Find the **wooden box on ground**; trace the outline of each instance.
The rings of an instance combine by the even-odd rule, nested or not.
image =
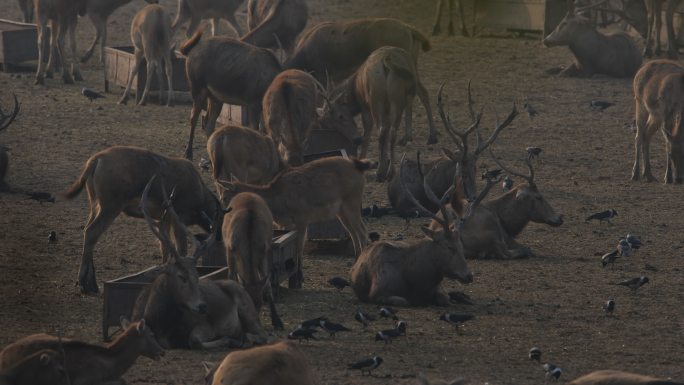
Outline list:
[[[16,66],[23,62],[38,59],[37,36],[37,29],[35,24],[22,23],[8,20],[0,19],[0,63],[2,63],[5,71],[11,70],[12,66]],[[49,39],[49,35],[46,40],[46,46]]]
[[[473,8],[475,13],[475,27],[477,31],[484,29],[513,31],[518,32],[541,32],[545,37],[560,23],[567,11],[567,0],[474,0]]]
[[[290,280],[293,276],[295,272],[296,236],[296,231],[280,230],[275,230],[274,233],[271,251],[271,260],[272,264],[271,273],[271,283],[274,295],[278,296],[279,285],[287,279]],[[213,256],[206,256],[202,258],[202,265],[209,266],[227,266],[226,256],[218,255]],[[293,287],[293,282],[289,282],[289,287]]]
[[[135,64],[134,48],[131,46],[105,47],[105,92],[110,92],[110,85],[117,85],[124,88],[126,87],[131,71]],[[185,74],[185,57],[175,50],[172,60],[173,64],[172,84],[174,91],[189,91],[189,89]],[[134,78],[131,89],[136,92],[136,103],[139,99],[145,86],[146,78],[146,63],[140,66],[137,74],[134,74]],[[150,91],[158,91],[159,87],[156,75],[153,77]],[[165,82],[166,78],[164,73],[163,80]],[[166,90],[166,83],[163,88]]]
[[[143,289],[155,280],[163,266],[155,266],[140,272],[109,281],[104,282],[104,295],[102,326],[103,337],[105,341],[109,340],[109,327],[117,327],[120,325],[120,317],[124,316],[130,319],[135,302],[138,296]],[[197,269],[201,279],[223,279],[227,278],[227,268],[220,266],[199,266]]]

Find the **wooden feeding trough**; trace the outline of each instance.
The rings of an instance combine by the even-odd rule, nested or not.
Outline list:
[[[473,6],[475,17],[475,30],[489,29],[496,30],[504,30],[523,33],[528,32],[542,33],[545,37],[560,23],[567,11],[567,0],[473,0]]]
[[[105,47],[105,83],[104,87],[106,92],[110,92],[110,83],[125,88],[135,63],[134,48],[131,46]],[[175,50],[172,58],[173,74],[172,85],[175,92],[190,91],[185,76],[185,57]],[[146,82],[146,63],[142,63],[133,81],[131,89],[135,91],[136,95],[136,102],[139,101]],[[156,75],[152,80],[150,91],[159,91],[159,86]]]
[[[37,35],[37,28],[35,24],[22,23],[8,20],[0,19],[0,63],[2,63],[5,72],[25,61],[38,60]],[[49,37],[45,39],[45,45],[48,45]]]
[[[104,341],[109,341],[109,327],[120,327],[120,317],[124,316],[130,319],[136,299],[142,290],[153,282],[160,273],[162,266],[155,266],[140,272],[113,280],[104,282],[104,298],[102,324],[102,330]],[[217,266],[199,266],[197,269],[201,279],[224,279],[228,277],[227,267]]]

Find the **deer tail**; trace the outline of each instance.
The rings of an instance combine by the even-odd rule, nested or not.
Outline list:
[[[87,181],[92,175],[98,162],[97,158],[92,158],[87,161],[85,166],[78,180],[77,180],[65,191],[60,194],[62,196],[67,199],[72,199],[77,196],[81,192]]]

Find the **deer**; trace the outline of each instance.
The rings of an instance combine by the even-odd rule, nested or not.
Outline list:
[[[304,354],[295,343],[288,341],[283,341],[269,345],[256,347],[242,351],[233,351],[228,354],[219,365],[205,363],[205,369],[207,373],[205,380],[206,385],[234,384],[238,378],[241,383],[248,384],[275,385],[313,385],[317,383],[315,375]]]
[[[375,50],[384,46],[391,46],[404,49],[412,59],[416,73],[416,93],[425,108],[430,130],[427,144],[434,144],[438,140],[427,91],[417,73],[419,52],[430,50],[430,41],[414,27],[396,19],[384,18],[369,18],[346,21],[320,23],[306,30],[300,38],[293,53],[284,63],[285,68],[294,68],[309,72],[321,83],[328,84],[328,80],[338,83],[350,76],[358,69]],[[407,110],[405,116],[405,126],[410,128],[412,119],[412,110]],[[398,142],[403,145],[413,140],[411,131],[404,137]]]
[[[684,134],[680,131],[684,112],[684,104],[680,101],[684,94],[684,89],[680,84],[684,76],[684,66],[675,61],[667,60],[653,60],[644,65],[634,77],[633,88],[636,105],[635,119],[636,123],[635,150],[635,158],[631,180],[636,181],[642,178],[647,181],[654,181],[650,164],[650,143],[653,135],[660,129],[666,140],[667,166],[665,176],[665,184],[674,182],[681,183],[684,179],[684,166],[682,157],[684,142]]]
[[[0,144],[0,191],[7,189],[8,186],[4,180],[7,174],[9,166],[9,159],[8,148]],[[0,108],[0,132],[5,129],[6,129],[13,123],[17,116],[20,110],[20,106],[15,93],[14,96],[14,106],[11,112],[7,114]]]
[[[618,32],[606,34],[599,32],[589,19],[579,15],[584,8],[576,9],[573,0],[568,0],[568,11],[565,17],[561,22],[549,35],[544,38],[543,42],[546,47],[563,46],[568,46],[575,58],[575,62],[560,72],[559,76],[568,77],[590,77],[597,73],[618,78],[632,77],[642,64],[642,56],[637,46],[630,36],[623,32]]]
[[[87,62],[92,56],[101,39],[99,54],[100,63],[104,63],[104,50],[107,45],[107,26],[108,18],[119,8],[131,2],[133,0],[87,0],[87,14],[96,31],[96,34],[90,46],[80,59],[82,63]],[[156,4],[159,0],[144,0],[148,4]]]
[[[163,86],[162,68],[164,68],[167,81],[167,106],[173,105],[172,69],[173,65],[171,60],[172,50],[172,32],[170,18],[164,7],[158,4],[150,4],[139,11],[133,18],[130,35],[134,47],[135,63],[129,75],[127,85],[118,104],[126,104],[133,80],[144,60],[147,72],[145,87],[138,105],[145,105],[152,82],[153,75],[156,71],[159,87],[159,103],[162,104]]]
[[[164,265],[159,275],[139,295],[134,303],[132,319],[146,319],[161,345],[166,348],[207,349],[222,347],[247,347],[254,343],[262,344],[266,342],[267,336],[261,325],[257,311],[247,291],[234,280],[200,280],[196,267],[197,259],[212,246],[208,243],[196,246],[194,256],[186,257],[175,246],[171,240],[167,227],[162,223],[156,223],[152,217],[149,195],[157,176],[151,177],[143,192],[140,207],[150,230],[171,253],[171,257]],[[173,198],[167,196],[163,181],[159,182],[166,208],[164,214],[169,220],[178,224],[182,235],[187,236],[188,232],[174,209]]]
[[[213,227],[220,227],[221,205],[210,189],[204,184],[201,177],[190,162],[184,159],[167,157],[142,148],[122,146],[113,146],[94,154],[87,160],[79,177],[68,189],[61,194],[65,199],[73,199],[85,188],[88,195],[90,211],[84,230],[84,243],[78,279],[78,285],[83,293],[94,293],[98,291],[93,256],[93,250],[98,240],[120,213],[137,218],[143,218],[139,208],[140,197],[147,182],[153,175],[158,174],[163,177],[166,189],[170,189],[176,186],[176,198],[173,203],[182,223],[186,225],[197,225],[210,234]],[[174,228],[175,242],[182,254],[187,252],[187,241],[176,224],[168,223]],[[158,219],[163,202],[159,189],[155,189],[151,197],[153,214]],[[164,262],[168,257],[168,252],[162,243],[161,250]]]
[[[29,23],[33,22],[34,14],[34,9],[33,0],[17,0],[19,6],[22,13],[23,19],[22,19],[24,23]]]
[[[465,379],[461,377],[448,381],[437,379],[430,380],[422,373],[418,373],[417,376],[420,385],[462,385],[466,383]]]
[[[305,29],[308,19],[308,7],[305,0],[249,0],[247,8],[248,14],[248,32],[240,39],[244,42],[265,48],[273,49],[282,48],[287,56],[291,55],[298,35]]]
[[[263,119],[265,130],[277,145],[283,160],[291,166],[297,166],[304,163],[304,150],[307,146],[309,135],[312,129],[317,128],[336,130],[351,140],[356,145],[361,144],[363,140],[358,133],[352,114],[346,113],[347,109],[329,101],[326,90],[314,77],[307,73],[299,70],[290,69],[282,72],[276,76],[264,95],[262,104],[263,108]]]
[[[56,350],[44,349],[30,355],[20,361],[14,366],[0,370],[0,385],[69,385],[67,374],[62,363],[62,357]]]
[[[665,17],[668,48],[667,53],[669,58],[676,60],[678,55],[678,46],[675,35],[674,26],[674,12],[681,3],[681,0],[646,0],[648,12],[648,27],[645,47],[643,53],[643,57],[651,57],[654,52],[656,56],[660,56],[662,52],[661,45],[662,16],[663,2],[665,5]],[[653,51],[654,40],[655,42],[655,51]]]
[[[301,261],[307,236],[307,226],[311,223],[338,218],[351,237],[356,256],[360,253],[367,243],[366,234],[366,226],[361,216],[361,206],[365,180],[363,173],[374,165],[369,160],[347,159],[340,157],[329,157],[312,161],[301,166],[286,169],[280,173],[267,185],[253,185],[236,181],[228,181],[220,180],[219,183],[224,190],[223,197],[224,203],[239,193],[251,192],[263,197],[272,213],[275,222],[281,227],[294,227],[297,232],[297,246],[295,252],[295,268],[296,274],[291,282],[295,288],[300,288],[303,278]]]
[[[45,349],[60,352],[63,357],[62,364],[66,370],[70,385],[85,385],[116,382],[122,381],[122,377],[135,363],[139,355],[158,361],[164,355],[164,351],[157,342],[154,335],[144,319],[132,323],[122,318],[123,333],[115,340],[107,345],[103,346],[75,340],[57,337],[45,334],[34,334],[18,340],[5,347],[0,353],[0,367],[7,368],[17,364],[29,356]]]
[[[265,296],[270,306],[270,315],[274,329],[283,329],[283,323],[277,313],[270,278],[271,264],[271,247],[273,235],[273,217],[267,203],[259,196],[252,193],[239,193],[231,199],[223,221],[222,235],[230,278],[241,283],[249,295],[258,311],[261,307]]]
[[[453,19],[454,1],[457,1],[460,19],[461,30],[462,36],[469,37],[469,34],[465,24],[465,14],[463,8],[463,0],[437,0],[435,16],[433,24],[432,33],[433,36],[439,35],[441,31],[440,25],[441,19],[447,5],[448,4],[447,16],[448,22],[448,35],[451,36],[455,35],[454,30]]]
[[[35,80],[35,85],[44,85],[44,77],[52,78],[52,71],[56,61],[58,60],[62,73],[62,79],[65,84],[73,84],[74,80],[79,81],[83,80],[79,67],[75,35],[78,17],[85,15],[88,0],[33,0],[35,10],[37,25],[38,65]],[[64,41],[68,31],[70,46],[73,59],[71,73],[67,67],[65,61]],[[44,61],[46,55],[44,42],[47,36],[46,32],[49,24],[50,32],[49,57],[46,65]]]
[[[632,373],[615,370],[599,370],[587,374],[576,379],[568,383],[568,385],[610,385],[614,384],[629,385],[681,385],[684,383],[675,381],[663,379]]]
[[[186,159],[192,159],[194,132],[202,110],[206,105],[207,113],[204,129],[208,136],[213,132],[215,124],[224,103],[246,106],[250,127],[258,129],[262,108],[263,96],[273,80],[282,70],[280,63],[271,51],[225,37],[212,37],[200,40],[203,32],[198,30],[180,49],[181,53],[186,56],[186,76],[190,86],[193,103],[191,118],[190,137],[185,152]]]
[[[218,32],[219,23],[222,18],[228,21],[234,30],[238,37],[242,35],[242,31],[235,17],[236,10],[243,4],[244,0],[178,0],[176,18],[173,23],[172,27],[174,31],[189,20],[191,20],[186,33],[187,38],[192,37],[199,25],[201,19],[211,19],[211,28],[212,36],[216,36]]]
[[[468,266],[463,254],[463,246],[461,242],[460,230],[475,209],[497,181],[489,180],[486,186],[467,209],[461,210],[455,216],[448,212],[446,204],[455,189],[454,185],[438,199],[422,177],[426,194],[440,210],[442,217],[438,216],[420,204],[402,183],[403,188],[416,207],[422,214],[432,218],[441,226],[440,231],[424,226],[420,227],[426,237],[412,242],[394,241],[381,241],[372,243],[357,259],[350,272],[351,285],[358,299],[365,302],[394,306],[449,306],[449,297],[438,289],[443,278],[453,278],[464,284],[473,283],[473,275]],[[403,176],[404,157],[401,162],[399,177]],[[454,223],[456,217],[460,218],[458,225]],[[416,159],[420,165],[419,152]]]

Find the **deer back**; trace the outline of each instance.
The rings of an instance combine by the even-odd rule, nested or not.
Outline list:
[[[287,53],[293,48],[297,37],[304,29],[308,20],[308,7],[305,0],[250,0],[248,4],[248,27],[249,31],[241,40],[260,47],[269,48],[278,48],[280,44]]]
[[[680,385],[683,383],[674,381],[656,378],[648,376],[615,370],[600,370],[589,373],[574,380],[568,383],[568,385],[613,385],[617,384],[624,385]]]

